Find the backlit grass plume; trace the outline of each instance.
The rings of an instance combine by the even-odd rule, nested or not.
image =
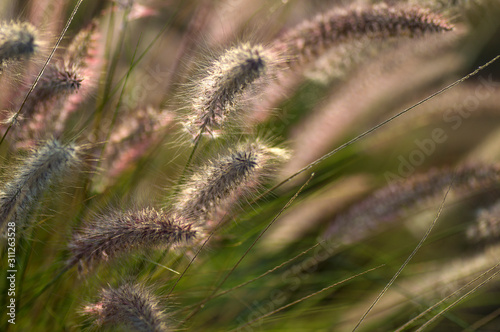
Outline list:
[[[455,171],[449,169],[431,170],[423,174],[418,174],[402,180],[394,182],[380,189],[364,200],[354,204],[344,213],[337,216],[330,226],[326,235],[341,239],[348,244],[358,240],[377,228],[396,219],[403,214],[405,210],[417,204],[439,196],[453,182],[454,191],[468,192],[485,190],[497,185],[500,181],[500,165],[465,165],[460,167]]]
[[[200,235],[199,230],[188,220],[178,215],[170,214],[150,208],[146,208],[138,211],[116,212],[99,216],[92,221],[85,224],[80,232],[75,235],[69,246],[71,256],[67,265],[72,265],[79,262],[82,269],[84,265],[91,265],[98,262],[133,250],[161,248],[167,248],[189,243]]]
[[[104,173],[103,171],[100,186],[104,187],[111,184],[127,169],[137,167],[139,159],[153,146],[161,140],[161,136],[168,128],[174,120],[173,114],[167,111],[163,111],[156,108],[148,107],[142,109],[133,110],[126,116],[119,120],[114,131],[111,135],[102,156]]]
[[[196,139],[204,133],[216,134],[223,126],[230,113],[234,111],[237,99],[247,87],[259,78],[263,76],[273,60],[269,52],[259,45],[251,45],[246,43],[230,49],[209,67],[207,76],[200,80],[197,84],[191,104],[192,113],[188,117],[185,127]]]
[[[254,107],[253,117],[249,121],[258,122],[268,118],[272,110],[279,106],[299,85],[307,82],[306,77],[326,85],[345,80],[347,84],[339,85],[339,89],[332,91],[331,98],[337,95],[347,99],[347,110],[340,109],[344,105],[325,105],[327,113],[334,119],[325,123],[325,128],[339,127],[327,130],[311,130],[312,134],[338,135],[352,127],[338,120],[352,114],[357,115],[356,106],[352,112],[350,104],[370,103],[370,99],[348,96],[350,85],[354,85],[356,97],[365,93],[374,94],[379,89],[373,89],[372,76],[392,82],[390,75],[394,75],[392,69],[408,58],[403,54],[397,54],[397,63],[391,62],[390,58],[381,54],[390,54],[411,46],[410,60],[416,56],[412,53],[421,45],[430,46],[430,54],[435,54],[435,43],[442,48],[450,41],[434,40],[428,38],[453,29],[451,24],[438,14],[416,6],[404,5],[391,6],[384,4],[377,5],[353,5],[336,7],[285,31],[273,41],[270,48],[286,60],[281,62],[293,70],[282,71],[275,82],[267,87],[262,99]],[[371,60],[389,58],[382,74],[372,73],[372,68],[364,68]],[[327,139],[317,137],[314,143],[301,138],[294,140],[295,144],[306,146],[305,151],[318,143],[329,143]],[[371,91],[359,93],[365,81],[369,81]],[[335,110],[347,114],[335,115]],[[442,73],[436,73],[436,77],[441,77]],[[401,67],[412,68],[410,64]],[[308,130],[298,129],[306,134]],[[389,72],[387,66],[392,67]],[[414,80],[412,76],[410,82]]]
[[[418,7],[410,6],[397,6],[393,7],[384,4],[372,6],[340,8],[321,14],[291,30],[281,38],[276,41],[274,47],[288,54],[290,66],[298,60],[305,61],[315,58],[327,49],[343,42],[364,37],[373,38],[385,38],[397,36],[415,36],[430,33],[448,31],[452,29],[451,25],[439,15]]]
[[[28,23],[24,23],[4,22],[0,24],[0,65],[6,65],[9,60],[16,60],[24,57],[27,58],[34,54],[37,48],[37,40],[35,27]]]
[[[55,125],[55,132],[59,133],[63,132],[67,121],[71,114],[77,111],[83,102],[91,100],[91,96],[95,93],[98,87],[99,79],[105,63],[104,54],[104,43],[102,40],[100,30],[101,28],[99,22],[92,21],[89,25],[81,30],[75,37],[69,45],[62,59],[60,66],[71,69],[77,74],[76,78],[80,80],[80,84],[77,89],[68,94],[59,110],[53,112],[52,118]]]
[[[192,175],[187,181],[178,198],[176,206],[182,213],[205,221],[217,208],[225,208],[231,202],[236,201],[239,197],[255,190],[275,169],[279,163],[287,160],[288,156],[287,151],[281,148],[273,148],[259,140],[253,142],[243,143],[211,160],[206,164],[194,170]]]
[[[83,29],[77,34],[69,45],[65,53],[64,58],[64,64],[74,66],[80,68],[84,68],[94,64],[88,63],[89,59],[93,54],[97,52],[96,49],[97,40],[99,37],[99,25],[97,21],[92,21],[87,27]]]
[[[467,238],[472,242],[482,242],[480,241],[490,242],[497,241],[500,236],[500,203],[498,202],[487,208],[481,209],[477,212],[477,216],[475,222],[468,227],[466,232]]]
[[[160,307],[158,298],[142,285],[138,284],[126,283],[117,288],[110,287],[104,288],[99,292],[99,296],[97,302],[84,307],[82,313],[90,316],[95,319],[92,325],[96,328],[109,327],[113,326],[116,328],[121,327],[131,331],[150,332],[163,332],[168,331],[165,312]]]
[[[52,140],[37,149],[17,168],[12,179],[6,182],[0,193],[0,229],[8,222],[15,222],[17,227],[21,227],[28,223],[30,214],[37,205],[42,196],[48,189],[50,184],[63,177],[68,170],[79,162],[79,147],[72,143],[68,144],[63,144],[56,140]]]
[[[23,109],[23,117],[31,117],[36,111],[41,112],[46,108],[48,104],[58,98],[63,97],[78,91],[81,85],[83,79],[80,75],[77,67],[54,64],[56,65],[49,65],[37,85],[32,94],[27,101]]]
[[[98,25],[94,22],[78,33],[62,56],[49,63],[36,86],[23,106],[19,120],[21,127],[16,134],[18,139],[16,143],[18,147],[31,146],[34,138],[43,137],[43,131],[49,128],[53,135],[61,135],[66,120],[75,109],[86,97],[97,80],[96,74],[99,74],[99,64],[96,60],[97,54]],[[18,96],[18,106],[20,106],[27,92],[27,88]]]
[[[58,134],[54,130],[56,123],[53,119],[59,116],[59,111],[67,97],[78,92],[83,79],[77,67],[67,67],[61,64],[49,64],[37,85],[25,103],[19,118],[20,126],[15,133],[16,137],[16,146],[22,148],[31,147],[37,138],[46,136],[45,129],[52,128],[51,135]]]

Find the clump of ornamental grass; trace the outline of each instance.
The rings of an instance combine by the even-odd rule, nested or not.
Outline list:
[[[85,5],[95,9],[82,16],[77,10],[51,11],[50,0],[25,6],[7,4],[5,13],[21,9],[34,13],[39,6],[41,23],[47,20],[64,23],[65,14],[73,15],[61,31],[63,45],[69,34],[79,31],[65,50],[58,48],[18,116],[10,118],[22,124],[12,130],[0,153],[8,160],[12,152],[9,149],[20,149],[34,137],[45,137],[50,132],[56,138],[76,133],[93,141],[104,141],[97,164],[104,171],[100,174],[79,174],[80,184],[65,201],[51,202],[58,214],[51,220],[73,229],[66,252],[60,253],[52,244],[60,242],[61,233],[42,230],[32,234],[37,238],[15,249],[20,261],[16,297],[22,300],[23,311],[31,313],[31,319],[17,315],[17,327],[23,331],[54,328],[46,312],[57,312],[58,324],[70,328],[79,326],[72,314],[83,290],[66,274],[76,264],[82,270],[122,257],[118,264],[106,264],[95,277],[114,287],[120,271],[137,271],[139,280],[157,280],[177,294],[182,322],[174,327],[187,330],[235,330],[252,329],[246,325],[259,324],[266,330],[342,330],[348,313],[362,301],[363,311],[371,304],[358,299],[371,299],[377,289],[372,280],[384,280],[384,271],[343,285],[340,291],[347,296],[335,296],[324,292],[358,269],[370,271],[371,263],[387,263],[390,272],[410,241],[395,233],[382,234],[381,247],[368,240],[334,257],[338,242],[358,241],[380,227],[399,219],[407,210],[424,201],[441,197],[450,185],[455,193],[487,190],[498,185],[498,165],[461,167],[456,172],[447,169],[413,177],[372,193],[372,182],[352,194],[353,181],[344,192],[338,185],[343,176],[384,177],[372,162],[356,163],[360,154],[356,149],[343,149],[372,132],[370,131],[332,151],[330,145],[424,91],[437,91],[453,74],[472,71],[468,69],[486,54],[486,39],[494,35],[492,27],[471,32],[465,25],[462,39],[457,32],[441,34],[452,26],[436,12],[431,14],[418,1],[390,1],[390,5],[368,5],[369,1],[342,1],[342,3],[366,3],[327,12],[287,32],[273,43],[274,32],[283,31],[284,20],[299,20],[317,5],[295,1],[239,1],[237,5],[225,1],[172,2],[172,8],[158,12],[163,26],[130,22],[146,12],[132,1],[90,1]],[[95,330],[162,331],[172,329],[170,319],[149,287],[135,280],[118,287],[87,289],[95,293],[94,303],[79,307],[89,318],[86,323]],[[446,229],[399,278],[410,281],[401,283],[396,295],[407,294],[418,310],[453,279],[433,283],[453,268],[442,263],[454,260],[451,254],[458,254],[446,245],[454,229]],[[292,174],[304,174],[313,167],[316,176],[283,206],[291,188],[281,188],[281,196],[263,202],[254,196],[290,156],[286,150],[255,138],[214,152],[219,141],[208,141],[219,134],[238,135],[267,130],[266,135],[289,135],[285,139],[295,143]],[[179,62],[192,69],[197,40],[217,40],[210,47],[220,48],[222,38],[215,36],[218,28],[235,36],[264,27],[266,46],[245,44],[232,48],[205,68],[198,81],[179,69]],[[166,126],[174,121],[157,102],[170,100],[170,87],[188,81],[195,82],[184,94],[189,96],[189,108],[179,125],[195,139],[192,151],[182,151],[184,144],[167,149],[160,139]],[[241,208],[235,219],[249,222],[243,227],[234,227],[210,250],[163,256],[156,261],[142,260],[138,265],[125,258],[158,249],[169,255],[171,247],[197,247],[217,222],[228,221],[240,201],[259,201],[258,211]],[[98,215],[93,212],[97,206],[107,205],[112,197],[134,196],[145,191],[148,200],[159,200],[152,187],[178,182],[165,210],[124,207]],[[355,62],[381,60],[334,81],[328,76],[322,86],[307,80],[304,73],[323,59],[352,56]],[[262,246],[263,238],[284,211],[297,218],[283,222],[297,222],[306,212],[318,221],[299,229],[278,256]],[[285,119],[271,119],[263,128],[249,128],[265,119],[242,103],[249,99],[259,105],[256,88],[271,76],[285,74],[274,81],[287,86],[286,91],[264,90],[269,102],[260,104],[267,112],[282,106]],[[389,330],[410,316],[395,305],[384,307],[385,320],[364,329]],[[10,74],[4,73],[2,84],[11,86],[11,76],[19,81],[30,81],[30,67],[18,72],[10,59],[0,66]],[[454,313],[436,329],[444,330],[458,321],[461,328],[481,329],[468,316]],[[316,227],[334,214],[336,217],[328,235],[332,241],[323,241],[303,252],[323,231]],[[67,90],[52,87],[47,80],[66,70]],[[3,109],[19,105],[13,93],[1,93]],[[173,178],[177,164],[187,153],[192,152],[180,178]],[[324,105],[310,123],[308,105]],[[498,249],[481,265],[481,269],[495,264]],[[221,298],[229,293],[246,300],[241,304]],[[157,267],[172,269],[180,274],[173,284],[172,276]],[[65,269],[52,276],[53,269],[64,258]],[[303,305],[293,306],[323,292],[323,296]],[[458,28],[463,21],[458,11],[452,16]],[[421,288],[410,288],[424,278],[429,283]],[[469,269],[477,265],[465,260],[457,262]],[[322,289],[295,301],[304,291]],[[234,288],[222,289],[231,275]],[[98,95],[98,108],[86,96]],[[44,188],[37,202],[49,200]],[[292,207],[302,200],[304,214]],[[142,178],[141,166],[154,171]],[[283,309],[287,312],[273,319],[267,318]],[[344,58],[329,64],[336,70]],[[74,113],[84,100],[89,106]],[[269,218],[281,206],[280,213],[272,221]],[[46,207],[35,214],[39,220]]]
[[[131,251],[154,249],[164,249],[184,245],[188,245],[194,240],[201,236],[200,230],[189,220],[179,214],[169,213],[151,208],[122,212],[118,211],[97,216],[92,221],[85,223],[80,232],[76,233],[69,244],[70,255],[68,267],[80,262],[80,271],[86,266],[90,267],[98,263]]]
[[[199,81],[196,85],[190,107],[191,110],[183,124],[186,129],[197,141],[202,134],[216,135],[223,127],[231,114],[237,110],[238,99],[247,88],[258,79],[264,77],[273,61],[273,55],[261,45],[253,45],[244,43],[227,51],[208,68],[207,75]]]
[[[37,43],[37,37],[35,28],[30,24],[25,22],[21,23],[9,22],[2,22],[0,25],[0,69],[11,61],[31,57],[36,51],[38,46]]]
[[[229,149],[215,158],[211,159],[203,165],[194,169],[191,176],[187,180],[175,201],[174,206],[184,215],[188,215],[203,223],[212,217],[214,212],[218,209],[224,210],[241,197],[254,192],[276,169],[278,165],[288,159],[288,153],[284,148],[271,147],[260,139],[239,144],[235,147]]]
[[[39,202],[43,195],[49,188],[51,184],[62,178],[69,170],[80,162],[79,153],[81,148],[73,143],[64,144],[56,140],[50,140],[33,151],[29,157],[14,171],[11,179],[5,182],[0,193],[0,226],[2,229],[7,222],[14,222],[17,227],[25,227],[32,223],[30,216],[34,209],[38,206]]]
[[[443,18],[439,15],[418,7],[405,5],[391,6],[384,4],[379,5],[341,8],[337,8],[325,13],[320,14],[314,18],[305,22],[291,30],[275,42],[273,46],[288,55],[288,64],[292,66],[298,62],[305,62],[315,59],[327,49],[344,42],[365,37],[383,39],[391,37],[410,36],[410,37],[422,35],[426,33],[433,33],[452,30],[452,26]]]
[[[164,311],[160,306],[160,300],[149,290],[141,284],[133,283],[126,283],[117,288],[109,286],[100,290],[98,297],[95,303],[89,304],[83,308],[82,314],[87,315],[94,319],[92,326],[93,328],[100,329],[105,327],[126,328],[126,330],[142,332],[164,332],[169,330],[166,322],[167,316]]]

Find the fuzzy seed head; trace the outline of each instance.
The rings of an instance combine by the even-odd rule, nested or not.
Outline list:
[[[277,164],[284,161],[289,157],[286,150],[279,148],[272,148],[258,140],[251,143],[244,143],[213,160],[196,170],[184,186],[176,205],[183,213],[201,221],[205,220],[216,208],[224,206],[231,202],[236,201],[240,196],[254,191],[275,169]]]
[[[75,93],[80,89],[83,79],[78,69],[72,66],[69,67],[56,64],[49,64],[40,80],[24,106],[23,111],[24,117],[29,118],[36,113],[45,113],[44,109],[54,105],[51,104],[68,96]]]
[[[343,42],[363,37],[384,39],[389,37],[418,36],[428,33],[435,33],[452,30],[452,26],[444,19],[438,15],[424,9],[412,6],[400,6],[392,7],[385,5],[377,5],[369,7],[352,7],[345,9],[335,9],[329,12],[317,16],[311,20],[303,23],[275,42],[274,47],[290,56],[289,64],[293,64],[296,59],[302,60],[315,59],[326,49]]]
[[[165,322],[166,316],[164,312],[160,307],[158,298],[143,286],[138,284],[127,283],[117,288],[108,287],[101,290],[99,294],[99,299],[97,303],[86,306],[82,312],[92,316],[96,319],[94,323],[95,327],[99,328],[104,325],[111,325],[124,326],[135,331],[146,332],[163,332],[168,330]]]
[[[475,222],[469,226],[466,232],[467,237],[471,242],[490,241],[494,241],[500,239],[500,203],[497,202],[488,208],[479,210]]]
[[[53,95],[64,94],[70,94],[76,92],[80,87],[83,80],[80,76],[76,67],[72,67],[61,66],[55,65],[50,67],[46,74],[40,83],[40,91],[39,93],[45,96],[49,97]]]
[[[152,107],[135,110],[118,120],[114,130],[110,137],[102,158],[104,161],[103,167],[106,171],[103,175],[103,185],[109,184],[128,168],[135,166],[138,159],[146,153],[149,149],[160,141],[162,133],[167,129],[174,119],[172,113]]]
[[[18,227],[22,227],[27,221],[30,213],[37,204],[42,195],[49,187],[52,182],[63,177],[68,170],[80,162],[79,154],[80,148],[71,143],[65,145],[56,140],[51,140],[32,154],[17,170],[12,180],[6,183],[3,189],[0,193],[0,225],[2,226],[9,222],[15,222]]]
[[[327,231],[325,236],[333,236],[341,239],[346,243],[357,241],[372,231],[401,217],[408,208],[423,203],[436,197],[441,197],[442,193],[452,183],[454,192],[468,192],[484,190],[497,185],[500,181],[500,165],[464,165],[453,171],[449,169],[431,170],[426,173],[414,175],[402,181],[398,181],[380,189],[364,200],[355,204],[344,213],[337,216]]]
[[[185,124],[186,129],[196,137],[205,132],[212,133],[222,128],[227,117],[234,109],[236,105],[238,96],[252,83],[264,75],[271,61],[271,56],[262,46],[258,45],[243,44],[227,51],[221,58],[214,62],[208,70],[208,75],[198,83],[196,94],[192,101],[193,114],[190,115],[188,120]]]
[[[99,216],[93,221],[86,224],[80,233],[75,236],[69,246],[72,255],[68,263],[70,266],[80,261],[80,267],[93,264],[133,250],[163,248],[171,247],[189,243],[200,235],[199,230],[191,223],[178,215],[170,214],[150,208],[137,211],[119,212]]]
[[[64,56],[64,62],[65,66],[71,66],[79,68],[85,68],[90,64],[86,63],[87,58],[91,57],[91,54],[96,52],[95,50],[97,42],[98,36],[98,26],[97,22],[92,22],[89,26],[83,29],[74,37],[67,50]]]
[[[77,70],[74,68],[68,68],[62,69],[57,71],[55,77],[55,88],[59,90],[59,91],[63,91],[68,93],[72,93],[79,89],[81,85],[83,79],[79,77]]]
[[[15,60],[24,57],[29,57],[37,50],[35,29],[30,23],[14,23],[0,23],[0,64],[4,64],[7,60]]]

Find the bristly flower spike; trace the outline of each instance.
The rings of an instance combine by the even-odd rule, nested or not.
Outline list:
[[[51,140],[34,152],[23,164],[19,166],[12,180],[7,182],[0,194],[0,227],[2,230],[7,222],[15,222],[17,227],[23,227],[27,222],[30,214],[43,194],[54,181],[61,178],[69,169],[80,162],[79,154],[80,148],[73,143],[67,144],[63,144],[56,140]]]
[[[5,65],[10,60],[16,60],[25,57],[29,57],[34,54],[37,48],[37,40],[35,27],[28,23],[14,23],[12,22],[8,23],[0,23],[0,65]]]
[[[200,236],[200,231],[187,219],[175,214],[170,214],[150,208],[146,208],[138,211],[133,210],[126,212],[116,212],[105,215],[100,215],[91,222],[85,224],[81,232],[75,235],[69,246],[71,256],[68,262],[69,266],[79,263],[81,270],[85,265],[89,266],[112,257],[135,250],[173,247],[189,243]]]
[[[199,81],[195,89],[195,95],[191,102],[192,114],[188,115],[188,119],[184,124],[186,130],[192,134],[197,139],[204,133],[216,134],[218,130],[221,130],[228,116],[234,109],[237,103],[237,97],[250,85],[265,74],[272,61],[272,55],[260,45],[251,45],[246,43],[229,50],[209,67],[207,76]]]
[[[165,312],[160,307],[158,298],[142,285],[138,284],[127,283],[117,288],[110,287],[102,289],[99,294],[99,301],[83,308],[82,313],[88,315],[95,317],[94,325],[97,329],[103,326],[117,326],[126,327],[134,331],[147,332],[161,332],[168,331]]]
[[[336,216],[333,222],[326,231],[325,238],[333,237],[347,244],[358,241],[374,230],[390,223],[402,216],[407,209],[440,195],[445,188],[453,181],[453,191],[467,193],[484,190],[498,185],[500,178],[500,165],[494,164],[492,165],[462,165],[454,170],[448,169],[433,169],[423,174],[417,174],[402,180],[396,181],[378,190],[367,198],[353,205],[345,212]]]
[[[92,53],[96,53],[96,47],[98,36],[98,30],[99,26],[97,22],[93,20],[87,27],[80,30],[69,45],[64,55],[63,63],[68,67],[71,66],[79,68],[85,68],[93,64],[86,63],[88,60]]]
[[[477,213],[475,222],[473,223],[467,228],[466,233],[468,240],[472,242],[493,242],[497,240],[500,236],[500,202],[497,201],[496,203],[488,207],[489,208],[480,209]]]
[[[77,92],[79,89],[83,80],[79,72],[78,68],[72,66],[68,66],[56,64],[50,64],[47,68],[29,99],[27,101],[23,110],[23,117],[30,118],[35,113],[39,113],[41,109],[50,103],[50,102]]]
[[[292,65],[297,62],[302,62],[317,58],[325,50],[335,45],[351,40],[364,37],[372,38],[383,38],[403,36],[414,36],[451,30],[452,26],[442,17],[427,10],[413,6],[390,6],[383,4],[372,6],[363,6],[334,9],[326,13],[321,14],[291,30],[281,38],[276,41],[273,48],[285,53],[289,59],[287,64]]]
[[[188,215],[203,223],[218,208],[225,208],[240,197],[253,191],[275,170],[277,164],[288,160],[288,153],[285,149],[269,147],[259,140],[241,144],[193,171],[193,175],[187,180],[180,193],[175,205],[184,215]]]

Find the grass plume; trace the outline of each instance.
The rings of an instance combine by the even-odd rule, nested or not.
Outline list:
[[[247,87],[259,78],[264,76],[273,59],[267,50],[260,45],[253,45],[245,43],[228,50],[208,68],[208,75],[198,82],[195,94],[191,104],[192,113],[186,122],[185,127],[196,139],[204,133],[215,134],[221,130],[226,120],[230,113],[235,111],[235,107],[237,103],[237,99]]]
[[[0,25],[0,65],[5,66],[7,65],[9,61],[31,57],[36,51],[39,43],[35,28],[31,24],[24,22],[20,23],[10,22],[2,22]]]
[[[30,214],[37,205],[42,196],[49,188],[50,184],[63,177],[65,173],[78,163],[80,159],[79,154],[80,148],[73,143],[67,144],[63,144],[56,140],[51,140],[32,152],[31,156],[26,159],[18,168],[13,177],[10,181],[6,182],[0,193],[0,220],[2,229],[7,222],[15,222],[18,227],[23,226],[28,223]]]
[[[316,58],[327,49],[348,40],[358,39],[362,37],[377,38],[381,39],[398,36],[418,36],[427,33],[449,31],[453,28],[444,18],[427,10],[412,6],[390,6],[383,4],[361,7],[336,8],[324,14],[320,14],[311,20],[305,22],[293,29],[276,41],[274,47],[285,52],[290,59],[289,66],[298,61],[305,61]]]
[[[235,202],[239,197],[244,196],[253,191],[269,176],[279,163],[285,161],[288,157],[287,151],[283,149],[270,147],[259,139],[253,142],[243,143],[211,160],[206,164],[194,170],[192,175],[187,181],[179,195],[176,205],[182,214],[188,215],[200,220],[205,221],[210,218],[217,208],[226,208],[230,202]]]
[[[97,328],[105,326],[126,327],[135,331],[142,332],[164,332],[168,331],[165,312],[161,309],[159,299],[143,285],[130,283],[126,283],[116,288],[110,287],[104,288],[99,292],[98,301],[83,308],[82,313],[91,316],[96,320],[92,324]]]
[[[79,262],[81,270],[84,266],[91,266],[119,255],[135,250],[142,250],[159,248],[165,249],[189,243],[200,235],[199,230],[188,220],[178,215],[169,214],[149,207],[138,211],[116,212],[99,216],[92,221],[85,224],[80,232],[75,235],[69,245],[71,256],[68,262],[68,266]]]
[[[395,220],[411,207],[439,196],[450,183],[455,175],[453,190],[468,193],[475,190],[485,190],[498,185],[500,178],[500,169],[498,165],[464,165],[453,172],[448,169],[439,170],[435,169],[431,170],[426,173],[413,176],[403,180],[394,182],[385,187],[378,190],[364,200],[351,206],[346,212],[337,216],[330,226],[326,234],[343,239],[348,243],[359,240],[374,229],[380,226]]]
[[[77,92],[81,85],[83,79],[80,75],[76,67],[62,67],[58,65],[51,65],[50,63],[42,77],[25,105],[23,116],[26,118],[34,115],[38,111],[43,110],[46,105],[57,98]]]

